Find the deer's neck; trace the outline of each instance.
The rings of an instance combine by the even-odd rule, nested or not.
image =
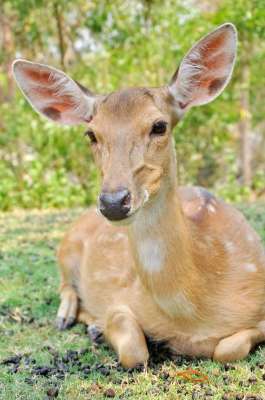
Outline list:
[[[156,199],[141,210],[132,225],[130,231],[130,239],[135,258],[137,271],[143,284],[152,294],[155,300],[162,309],[171,316],[176,316],[180,315],[191,316],[195,311],[193,287],[199,284],[200,278],[193,261],[192,254],[192,244],[187,220],[183,214],[180,202],[175,185],[163,193]]]

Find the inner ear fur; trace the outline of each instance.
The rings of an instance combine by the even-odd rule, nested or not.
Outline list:
[[[226,23],[207,35],[194,45],[186,55],[171,80],[168,88],[181,112],[192,106],[205,104],[216,98],[224,89],[230,80],[234,65],[236,55],[237,37],[236,29],[233,24]]]
[[[76,124],[91,120],[94,110],[95,96],[88,90],[81,85],[70,78],[64,72],[43,64],[34,63],[26,60],[18,59],[13,64],[13,73],[17,83],[22,92],[32,106],[36,111],[50,119],[63,124]]]

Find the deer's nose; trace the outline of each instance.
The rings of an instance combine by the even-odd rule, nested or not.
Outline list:
[[[99,207],[101,212],[104,216],[110,220],[114,221],[121,220],[127,217],[131,207],[131,194],[127,189],[123,189],[115,192],[102,192],[99,198]]]

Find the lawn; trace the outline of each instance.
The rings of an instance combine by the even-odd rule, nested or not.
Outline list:
[[[169,357],[165,349],[151,344],[152,356],[147,370],[124,371],[118,364],[115,354],[106,344],[94,345],[90,342],[83,325],[77,325],[70,330],[60,333],[53,327],[59,301],[58,290],[59,277],[56,265],[55,251],[59,241],[69,224],[82,210],[72,211],[35,211],[0,214],[0,395],[0,399],[8,400],[21,399],[29,400],[48,399],[103,399],[107,398],[124,399],[193,399],[238,399],[265,399],[265,345],[259,347],[246,360],[232,364],[220,365],[209,360],[193,360],[183,357]],[[265,204],[242,207],[248,219],[262,236],[265,244]]]

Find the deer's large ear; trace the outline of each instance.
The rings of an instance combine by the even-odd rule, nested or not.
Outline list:
[[[20,89],[34,109],[50,119],[63,124],[78,124],[90,120],[93,114],[95,98],[89,91],[85,92],[83,88],[61,71],[49,66],[48,66],[19,59],[13,62],[13,74]]]
[[[223,91],[230,79],[232,73],[236,55],[237,35],[236,28],[230,22],[222,25],[196,43],[186,55],[181,63],[179,68],[170,82],[169,89],[179,110],[180,114],[192,106],[205,104],[213,100]]]

